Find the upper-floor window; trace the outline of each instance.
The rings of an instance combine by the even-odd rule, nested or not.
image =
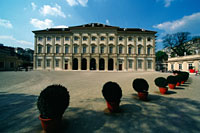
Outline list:
[[[60,46],[58,45],[56,45],[56,53],[57,55],[60,51]]]
[[[151,47],[148,47],[147,50],[147,54],[150,55],[151,53]]]
[[[69,37],[65,37],[65,41],[69,41]]]
[[[83,39],[83,41],[86,41],[87,39],[88,38],[84,36]]]
[[[114,40],[114,37],[109,37],[109,40],[112,41]]]
[[[92,41],[95,41],[96,39],[97,38],[93,36],[92,39]]]
[[[109,46],[109,53],[112,54],[113,52],[113,47],[111,46]]]
[[[77,35],[76,37],[75,35],[74,40],[77,41],[78,39]]]
[[[91,51],[93,53],[95,53],[95,46],[93,44]]]
[[[51,41],[51,37],[47,37],[47,41]]]
[[[122,41],[123,39],[123,37],[119,37],[119,41]]]
[[[151,41],[151,38],[149,37],[148,36],[147,41]]]
[[[38,45],[38,52],[39,54],[42,53],[42,46],[40,45]]]
[[[138,41],[142,41],[142,37],[138,37]]]
[[[75,54],[78,53],[78,46],[76,44],[74,47],[74,52]]]
[[[105,37],[102,36],[100,39],[102,40],[100,41],[104,41]]]
[[[42,37],[38,37],[38,41],[42,41],[43,38]]]
[[[49,45],[47,45],[47,53],[48,55],[51,51],[51,46]]]
[[[65,45],[65,52],[66,54],[69,53],[69,46],[67,45]]]
[[[130,45],[128,48],[128,54],[131,54],[132,52],[132,47]]]
[[[123,46],[119,46],[119,54],[122,54]]]
[[[134,39],[132,37],[128,37],[128,41],[132,41]]]
[[[101,46],[100,48],[100,52],[101,54],[104,53],[104,46]]]
[[[60,37],[56,37],[56,41],[60,41]]]
[[[86,53],[86,46],[85,45],[81,48],[83,49],[82,53]]]
[[[141,54],[141,46],[139,46],[138,49],[138,54]]]

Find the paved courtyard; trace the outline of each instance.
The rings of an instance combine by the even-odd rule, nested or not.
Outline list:
[[[169,93],[165,95],[161,95],[154,83],[154,79],[159,76],[166,77],[171,73],[145,72],[90,72],[86,71],[82,72],[78,71],[72,71],[68,72],[64,71],[32,71],[28,72],[0,72],[0,132],[6,132],[10,133],[19,132],[19,133],[26,132],[43,132],[38,118],[39,114],[36,105],[37,98],[43,88],[51,84],[60,84],[68,88],[70,95],[70,104],[63,116],[62,132],[74,133],[95,132],[111,132],[130,133],[134,132],[139,133],[143,132],[148,133],[164,132],[168,133],[171,132],[178,133],[176,132],[185,133],[199,133],[200,129],[200,76],[191,75],[187,83],[173,90],[169,90]],[[105,115],[102,111],[106,108],[106,104],[101,92],[103,84],[108,81],[115,81],[121,86],[123,95],[122,97],[120,106],[123,111],[119,114],[109,115]],[[148,82],[150,86],[149,89],[149,102],[144,102],[137,99],[136,94],[132,87],[132,81],[136,78],[145,78]]]

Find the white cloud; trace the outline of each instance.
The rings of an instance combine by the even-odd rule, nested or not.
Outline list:
[[[65,18],[66,16],[65,15],[61,10],[61,5],[60,7],[57,3],[55,6],[56,7],[52,7],[49,5],[45,5],[40,9],[40,13],[45,16],[48,15],[56,16],[60,16]]]
[[[160,43],[164,40],[160,39],[157,39],[156,42],[158,43]]]
[[[75,6],[80,4],[82,6],[86,7],[88,2],[88,0],[66,0],[69,5],[71,6]]]
[[[53,27],[53,25],[54,25],[52,20],[48,19],[46,19],[43,21],[36,19],[31,19],[30,22],[33,26],[37,28],[42,29]]]
[[[108,25],[110,25],[110,23],[108,19],[106,21],[107,26]]]
[[[31,4],[33,12],[37,7],[37,5],[33,2]]]
[[[6,28],[13,28],[13,27],[9,20],[0,19],[0,26],[2,26]]]
[[[178,32],[183,31],[187,31],[195,34],[199,34],[200,32],[200,27],[199,29],[200,21],[200,12],[187,16],[185,16],[182,18],[171,22],[169,21],[156,25],[153,26],[153,27],[158,29],[163,30],[168,33]]]
[[[0,36],[0,41],[4,40],[8,40],[12,43],[14,44],[18,44],[21,45],[19,44],[26,45],[33,45],[33,43],[26,41],[22,40],[18,40],[12,36]]]
[[[173,0],[167,0],[163,1],[165,2],[165,7],[169,7],[171,4],[171,2],[175,1]]]
[[[68,28],[68,26],[63,25],[60,25],[56,26],[51,27],[53,28]]]

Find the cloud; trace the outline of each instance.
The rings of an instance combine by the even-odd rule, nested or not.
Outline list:
[[[60,25],[56,26],[51,27],[53,28],[68,28],[68,26],[63,25]]]
[[[195,34],[199,34],[200,32],[199,28],[200,22],[200,12],[198,12],[188,16],[184,16],[183,18],[173,21],[169,22],[171,21],[169,21],[156,25],[153,26],[153,27],[158,29],[163,30],[168,33],[171,33],[183,31],[187,31]]]
[[[158,43],[162,43],[163,40],[161,39],[156,39],[157,44]]]
[[[171,4],[171,2],[175,1],[173,0],[167,0],[163,1],[165,2],[165,7],[169,7]]]
[[[33,2],[31,4],[33,12],[37,7],[37,5]]]
[[[42,29],[53,27],[53,25],[54,25],[52,20],[48,19],[46,19],[43,21],[36,19],[31,19],[30,22],[33,26],[37,28]]]
[[[6,28],[13,28],[13,27],[9,20],[0,19],[0,26],[2,26]]]
[[[55,6],[56,7],[52,7],[49,5],[45,5],[40,9],[40,13],[45,16],[48,15],[56,16],[60,16],[64,18],[66,18],[65,14],[61,11],[61,5],[60,7],[57,3]]]
[[[84,7],[86,7],[88,2],[88,0],[66,0],[69,5],[72,6],[80,5]]]
[[[19,44],[26,45],[33,45],[33,43],[26,41],[22,40],[18,40],[16,39],[12,36],[0,36],[0,41],[7,40],[5,41],[9,40],[10,43],[16,44],[21,45]]]
[[[106,21],[107,26],[108,25],[110,25],[110,23],[108,19]]]

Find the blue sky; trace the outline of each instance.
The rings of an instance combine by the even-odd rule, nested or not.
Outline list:
[[[162,37],[168,33],[175,33],[181,31],[187,31],[191,33],[191,35],[200,35],[200,0],[0,0],[0,42],[7,46],[19,47],[28,48],[34,48],[34,35],[31,31],[53,27],[65,27],[79,25],[88,23],[97,22],[117,26],[124,28],[140,28],[157,31],[157,49],[162,49]]]

